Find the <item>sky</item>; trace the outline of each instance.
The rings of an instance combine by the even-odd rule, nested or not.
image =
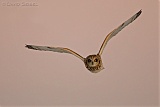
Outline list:
[[[158,106],[158,88],[159,84],[158,79],[158,6],[158,0],[76,0],[32,0],[24,1],[16,0],[12,1],[0,0],[0,11],[1,15],[0,20],[0,49],[1,47],[0,56],[0,106],[45,106],[73,106],[77,107],[82,106],[108,106],[106,107],[113,106],[136,106]],[[107,34],[117,27],[140,10],[142,8],[142,14],[132,23],[125,28],[110,40],[103,52],[102,57],[103,65],[105,69],[98,73],[92,73],[86,69],[84,63],[73,55],[50,52],[35,51],[25,48],[25,44],[29,44],[45,46],[54,46],[70,48],[84,57],[93,54],[97,54],[102,43]]]

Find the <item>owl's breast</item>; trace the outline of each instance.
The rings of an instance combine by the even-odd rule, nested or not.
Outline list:
[[[89,55],[86,59],[85,57],[84,64],[85,62],[85,67],[90,71],[93,73],[97,73],[104,69],[100,55]],[[95,61],[95,62],[94,63],[94,61]]]

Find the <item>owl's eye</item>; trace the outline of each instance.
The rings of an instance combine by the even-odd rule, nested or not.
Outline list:
[[[91,62],[91,60],[89,59],[86,61]]]
[[[98,59],[97,58],[93,61],[98,62]]]

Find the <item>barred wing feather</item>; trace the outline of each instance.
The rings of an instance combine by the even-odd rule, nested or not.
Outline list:
[[[84,58],[82,56],[75,52],[67,48],[57,47],[41,46],[30,45],[26,45],[27,48],[35,50],[46,51],[50,51],[62,53],[68,53],[73,55],[79,58],[83,61],[84,61]]]
[[[108,34],[105,39],[101,46],[101,47],[98,54],[101,55],[105,47],[109,40],[119,32],[125,27],[134,21],[142,12],[141,10],[138,12],[126,21],[123,23],[118,27]]]

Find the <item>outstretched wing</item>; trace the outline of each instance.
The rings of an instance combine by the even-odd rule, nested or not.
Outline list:
[[[24,46],[30,49],[44,51],[50,51],[62,53],[68,53],[73,55],[79,58],[83,61],[84,61],[84,58],[77,53],[67,48],[57,47],[41,46],[29,45]]]
[[[110,39],[114,36],[125,27],[134,21],[142,12],[141,10],[138,12],[129,19],[123,23],[118,27],[108,34],[105,39],[101,46],[101,47],[98,54],[101,55],[106,45]]]

